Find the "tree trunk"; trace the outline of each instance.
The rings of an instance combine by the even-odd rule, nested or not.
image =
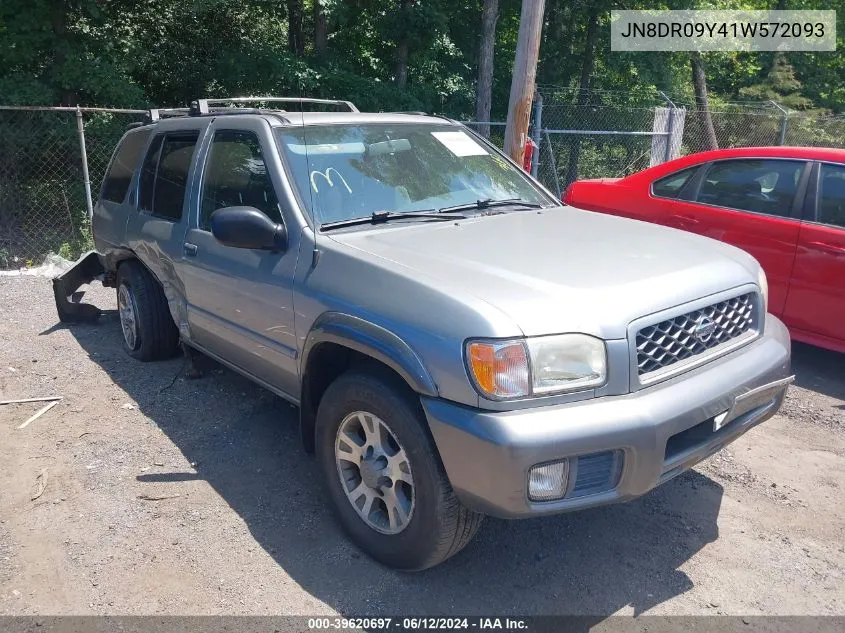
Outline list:
[[[786,60],[786,55],[782,50],[770,53],[763,53],[760,55],[761,69],[759,75],[762,81],[768,79],[772,72],[781,62]],[[787,10],[787,0],[776,0],[772,10],[778,11]]]
[[[74,91],[65,87],[61,76],[67,61],[66,50],[68,46],[69,36],[67,26],[67,12],[68,8],[66,2],[53,2],[50,13],[51,27],[54,36],[53,43],[53,52],[51,68],[51,80],[59,100],[59,105],[77,105],[78,97]]]
[[[396,50],[395,68],[394,72],[396,85],[400,88],[405,88],[407,84],[408,74],[408,66],[409,46],[407,40],[398,42]]]
[[[570,10],[570,4],[564,0],[552,0],[547,6],[545,24],[543,30],[540,59],[538,65],[538,78],[541,83],[565,85],[566,81],[560,74],[560,65],[558,61],[561,55],[571,54],[571,46],[569,34],[566,28],[567,16]]]
[[[406,21],[404,18],[407,14],[414,0],[399,0],[400,22],[404,26],[396,44],[394,75],[396,85],[400,88],[406,88],[408,77],[409,43],[409,39],[405,25]]]
[[[691,61],[692,77],[695,95],[695,100],[699,116],[704,129],[705,141],[705,150],[718,149],[718,143],[713,123],[708,101],[705,70],[702,58],[698,51],[691,52]]]
[[[325,12],[321,0],[313,0],[314,37],[315,53],[317,57],[324,57],[327,50],[327,25]]]
[[[483,0],[483,5],[481,23],[481,38],[479,54],[476,114],[476,121],[486,122],[490,121],[492,99],[492,89],[494,70],[494,54],[496,31],[496,24],[498,17],[498,0]],[[490,132],[490,124],[484,123],[479,126],[478,130],[485,138],[489,138]]]
[[[595,62],[595,55],[599,33],[599,8],[592,5],[589,10],[584,51],[582,58],[582,63],[579,84],[579,91],[577,99],[577,116],[581,116],[582,109],[588,102]],[[569,157],[565,184],[566,186],[578,179],[578,172],[580,156],[581,138],[575,135],[570,146]]]
[[[288,49],[298,57],[302,56],[304,52],[303,13],[303,0],[287,0],[288,20]]]
[[[504,150],[517,164],[522,164],[535,86],[537,66],[543,19],[545,0],[523,0],[522,5],[516,53],[513,68],[504,145]]]

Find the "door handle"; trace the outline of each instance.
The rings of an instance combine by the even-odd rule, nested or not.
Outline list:
[[[194,243],[184,242],[183,247],[184,253],[188,256],[196,256],[198,249],[197,245],[193,244]]]
[[[809,242],[807,246],[817,249],[829,254],[836,256],[845,256],[845,247],[842,247],[827,243],[823,242],[813,241],[815,242]]]

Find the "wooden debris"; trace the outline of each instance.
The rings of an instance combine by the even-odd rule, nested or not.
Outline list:
[[[138,499],[148,501],[158,501],[170,499],[177,498],[181,496],[180,494],[164,495],[154,495],[142,494],[138,495]]]
[[[0,401],[0,405],[35,402],[58,401],[64,397],[60,396],[46,396],[48,397],[25,398]]]
[[[16,428],[23,429],[29,425],[32,422],[40,417],[49,410],[55,406],[60,402],[61,398],[49,403],[43,407],[28,419]]]

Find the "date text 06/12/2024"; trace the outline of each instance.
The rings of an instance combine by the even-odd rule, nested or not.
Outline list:
[[[526,620],[518,618],[478,617],[471,618],[465,617],[450,618],[446,617],[364,617],[360,618],[350,617],[323,617],[308,619],[308,628],[312,630],[350,630],[354,629],[381,630],[526,630],[529,626]]]

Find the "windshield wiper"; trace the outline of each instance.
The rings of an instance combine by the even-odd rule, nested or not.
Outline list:
[[[414,219],[418,218],[440,220],[466,219],[466,215],[456,214],[446,214],[442,211],[438,211],[435,209],[425,209],[425,210],[406,212],[384,211],[377,211],[368,216],[366,216],[320,224],[320,230],[330,230],[338,228],[368,224],[378,224],[387,222],[396,219],[402,219],[407,218]]]
[[[445,213],[454,211],[473,210],[483,210],[494,207],[515,205],[533,209],[544,208],[541,204],[525,201],[519,198],[496,200],[488,199],[480,199],[475,202],[448,207],[440,208],[439,213]]]

